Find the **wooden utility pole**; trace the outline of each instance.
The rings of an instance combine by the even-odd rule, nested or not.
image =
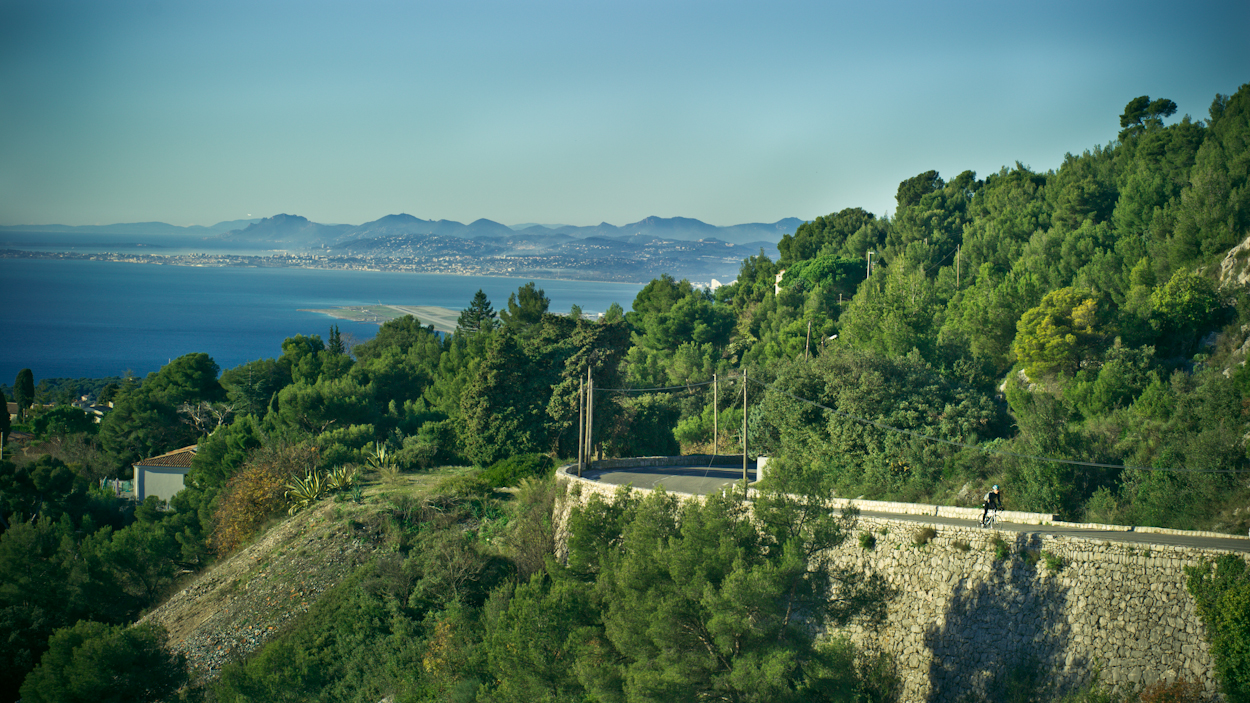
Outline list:
[[[578,441],[578,454],[577,458],[578,470],[578,478],[582,476],[585,455],[584,452],[584,446],[585,432],[584,428],[585,412],[585,379],[579,383],[579,396]]]
[[[956,256],[955,254],[957,269],[957,290],[959,289],[960,281],[960,253],[961,247],[957,246]]]
[[[747,472],[748,456],[748,442],[747,437],[748,417],[748,393],[747,389],[748,383],[747,371],[744,367],[742,375],[743,389],[743,424],[742,429],[743,463],[744,499],[745,498],[748,480]]]
[[[805,361],[808,361],[809,356],[811,329],[812,323],[810,319],[807,324],[807,334],[805,346]]]
[[[718,440],[719,436],[718,431],[718,379],[717,374],[713,374],[713,383],[714,387],[713,392],[714,416],[714,429],[713,454],[714,458],[718,452]]]
[[[586,443],[587,463],[588,467],[592,464],[594,454],[593,431],[593,397],[594,389],[592,371],[588,367],[587,376],[587,409],[586,432]]]

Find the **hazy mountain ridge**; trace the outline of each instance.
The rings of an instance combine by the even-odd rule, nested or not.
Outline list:
[[[402,235],[430,235],[458,237],[468,239],[485,236],[508,237],[519,233],[529,235],[562,235],[583,239],[593,237],[622,238],[640,235],[675,241],[693,241],[711,239],[737,244],[760,242],[774,245],[786,234],[792,234],[803,221],[797,218],[786,218],[773,223],[749,223],[727,226],[714,226],[692,218],[679,217],[665,218],[652,216],[620,227],[606,222],[591,226],[558,225],[552,226],[535,224],[508,226],[483,217],[468,224],[449,220],[426,220],[407,214],[393,214],[359,225],[316,223],[302,216],[283,213],[267,218],[226,221],[210,226],[181,226],[158,222],[124,223],[105,225],[0,225],[0,234],[41,234],[169,236],[202,238],[205,243],[258,243],[321,247],[357,240]]]
[[[261,221],[260,218],[224,221],[211,226],[194,225],[181,226],[158,222],[122,223],[106,225],[87,225],[75,226],[55,224],[43,225],[12,225],[0,226],[0,232],[41,233],[98,234],[127,234],[189,236],[218,234],[240,229]]]

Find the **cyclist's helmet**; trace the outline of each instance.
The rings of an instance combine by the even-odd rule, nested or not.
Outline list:
[[[993,490],[998,490],[999,488],[999,486],[997,485],[993,485]]]

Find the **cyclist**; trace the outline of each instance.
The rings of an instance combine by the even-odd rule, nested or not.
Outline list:
[[[1002,496],[1000,492],[999,486],[995,484],[989,492],[985,495],[983,505],[983,515],[980,523],[984,526],[989,511],[992,509],[996,511],[1001,509],[1002,505]]]

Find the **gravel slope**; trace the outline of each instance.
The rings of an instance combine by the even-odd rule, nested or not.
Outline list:
[[[379,535],[370,533],[364,524],[377,508],[325,500],[312,509],[275,524],[250,545],[202,573],[195,581],[142,618],[139,622],[157,622],[169,631],[171,649],[185,653],[193,675],[208,680],[215,678],[225,663],[249,655],[282,631],[288,622],[305,611],[326,591],[339,583],[381,548]]]

